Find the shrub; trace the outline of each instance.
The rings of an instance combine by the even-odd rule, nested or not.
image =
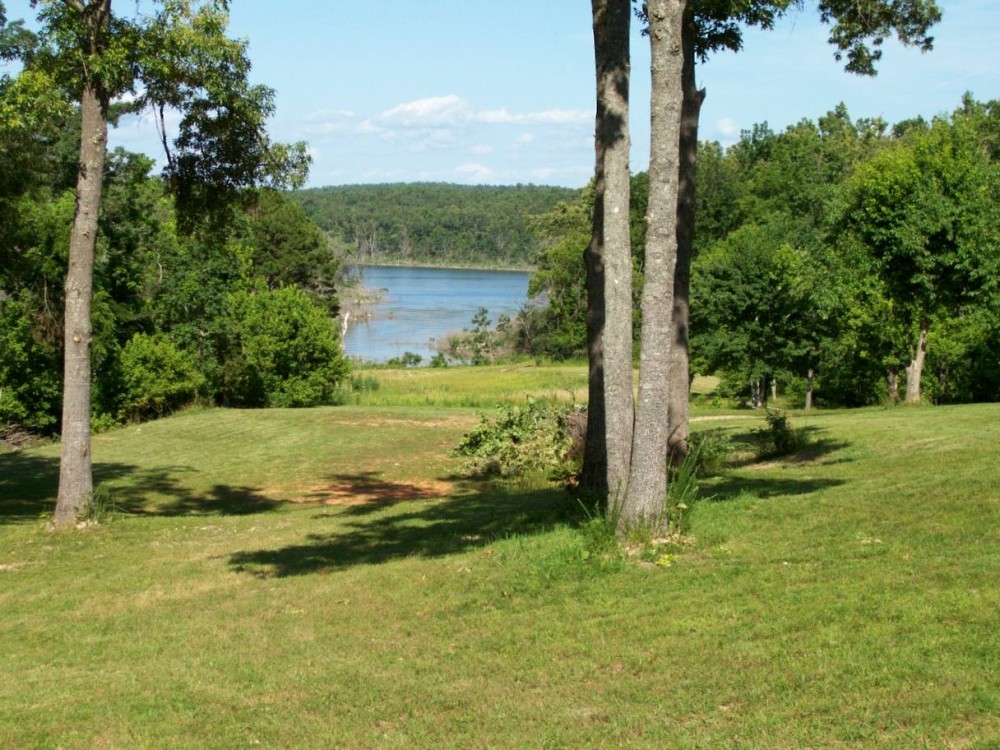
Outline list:
[[[132,420],[148,419],[159,417],[191,402],[196,398],[205,381],[193,356],[177,347],[168,337],[162,334],[148,335],[137,332],[123,348],[120,360],[122,384],[122,396],[121,417]]]
[[[804,429],[792,429],[787,413],[769,410],[765,417],[766,427],[754,431],[758,446],[757,455],[760,460],[788,455],[799,451],[808,445],[808,437]]]
[[[289,286],[273,290],[259,289],[254,292],[239,292],[231,295],[231,317],[229,350],[224,373],[223,398],[226,403],[238,406],[306,407],[332,403],[339,398],[338,387],[348,370],[333,323],[326,311],[301,290]]]

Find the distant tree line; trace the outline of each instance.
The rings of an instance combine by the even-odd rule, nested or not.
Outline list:
[[[1000,102],[979,103],[967,95],[954,113],[927,121],[917,117],[891,127],[879,120],[852,120],[843,104],[816,121],[804,120],[777,134],[764,124],[743,133],[740,141],[727,149],[714,142],[699,143],[696,222],[691,289],[691,371],[721,374],[723,393],[761,406],[776,389],[791,394],[803,404],[860,405],[900,399],[949,402],[999,399],[1000,391]],[[513,326],[521,352],[561,358],[585,355],[586,291],[582,255],[589,241],[594,190],[585,190],[577,201],[566,201],[532,222],[546,238],[530,291],[548,304],[528,306]],[[631,219],[635,280],[635,329],[640,321],[638,298],[643,279],[647,177],[632,176]]]
[[[342,247],[345,257],[355,263],[414,263],[473,265],[488,267],[527,267],[533,263],[539,249],[537,238],[529,223],[529,217],[550,211],[558,202],[575,200],[580,191],[559,187],[526,185],[508,186],[468,186],[432,183],[412,183],[329,187],[298,191],[292,196],[311,219]]]

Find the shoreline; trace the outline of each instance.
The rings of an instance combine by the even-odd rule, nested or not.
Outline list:
[[[362,266],[395,268],[400,267],[409,267],[425,269],[460,270],[469,270],[524,273],[533,273],[537,271],[536,266],[496,266],[474,265],[439,264],[424,262],[398,262],[384,261],[374,262],[368,261],[362,262],[354,261],[348,262],[344,261],[344,265],[355,267]]]

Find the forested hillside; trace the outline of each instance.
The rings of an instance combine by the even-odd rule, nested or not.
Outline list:
[[[521,267],[533,264],[538,247],[536,234],[532,231],[528,217],[548,212],[560,201],[575,200],[580,191],[560,187],[527,185],[507,186],[468,186],[433,183],[414,183],[328,187],[297,192],[292,196],[305,210],[308,216],[334,239],[342,243],[358,262],[455,264],[494,267]]]

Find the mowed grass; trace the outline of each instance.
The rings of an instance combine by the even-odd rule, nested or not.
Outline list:
[[[476,419],[475,410],[438,407],[354,407],[293,411],[202,411],[95,437],[97,473],[126,512],[102,525],[56,536],[43,529],[58,470],[54,445],[0,457],[0,748],[126,748],[978,748],[1000,748],[1000,405],[822,413],[793,420],[811,431],[813,447],[789,460],[736,466],[707,483],[691,515],[691,539],[666,567],[620,564],[587,558],[576,507],[562,489],[535,484],[495,486],[463,480],[447,450]],[[740,442],[763,421],[741,414],[695,426],[725,430]]]

